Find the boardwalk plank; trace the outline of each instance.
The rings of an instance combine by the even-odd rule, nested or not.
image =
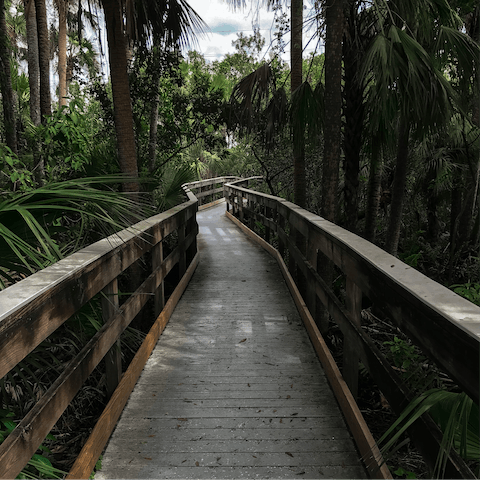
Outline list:
[[[97,479],[124,478],[366,478],[365,473],[336,402],[275,261],[248,239],[222,215],[221,206],[199,213],[201,262],[145,368],[105,452],[102,470],[96,475]]]

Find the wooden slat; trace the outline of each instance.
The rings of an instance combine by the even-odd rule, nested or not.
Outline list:
[[[67,477],[67,480],[78,479],[88,479],[110,436],[141,372],[155,345],[193,274],[198,264],[199,257],[198,252],[182,279],[170,297],[161,313],[158,317],[134,358],[104,411],[99,419],[86,443],[82,449]]]

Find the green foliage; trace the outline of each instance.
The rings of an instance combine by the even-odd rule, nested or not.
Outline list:
[[[93,480],[95,476],[96,472],[100,471],[102,467],[102,461],[103,457],[102,454],[96,463],[94,469],[89,478],[89,480]]]
[[[161,183],[154,193],[154,201],[160,212],[168,209],[185,201],[182,185],[196,180],[195,170],[191,168],[192,167],[188,165],[177,168],[170,168],[166,169],[161,179]]]
[[[464,284],[460,284],[452,285],[450,288],[456,293],[467,299],[476,305],[480,306],[480,283],[466,283]]]
[[[34,454],[22,471],[16,478],[19,479],[51,479],[49,478],[59,479],[63,478],[68,473],[54,467],[49,459],[44,454],[52,453],[49,448],[42,444],[39,447],[38,451],[43,452]],[[13,420],[15,414],[11,411],[4,409],[0,409],[0,445],[15,428],[16,428],[17,422]],[[46,438],[49,440],[55,440],[55,436],[48,434]]]
[[[394,474],[400,478],[411,479],[416,479],[417,477],[414,472],[409,471],[404,469],[405,468],[400,467],[394,471]]]
[[[5,193],[0,203],[0,277],[0,288],[4,288],[6,280],[12,283],[11,273],[21,273],[27,275],[55,262],[68,253],[79,248],[90,237],[85,228],[101,230],[104,234],[130,223],[131,215],[139,211],[139,207],[125,196],[113,191],[99,190],[100,186],[125,181],[125,177],[111,177],[85,178],[53,183],[43,187],[22,192]]]
[[[408,375],[412,369],[417,367],[418,363],[425,359],[419,355],[415,346],[395,336],[393,341],[384,342],[385,346],[389,347],[391,357],[396,367],[404,371],[404,374]]]
[[[381,450],[386,457],[392,450],[402,434],[419,418],[428,411],[443,433],[441,447],[434,471],[434,478],[444,478],[445,468],[450,450],[454,447],[465,460],[480,460],[479,419],[479,407],[464,393],[457,393],[436,389],[432,389],[417,397],[409,404],[396,421],[381,438],[378,443],[384,445]]]
[[[45,124],[32,129],[32,133],[38,142],[43,143],[43,152],[45,159],[45,167],[47,175],[54,180],[58,180],[85,175],[87,168],[94,162],[94,147],[97,142],[95,138],[96,131],[91,113],[86,109],[82,100],[71,100],[69,105],[57,110],[47,118]]]

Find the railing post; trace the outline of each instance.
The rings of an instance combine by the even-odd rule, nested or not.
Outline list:
[[[270,227],[268,225],[266,221],[265,224],[265,239],[269,244],[271,235]],[[267,206],[265,204],[263,211],[264,217],[267,219],[265,220],[269,220],[271,216],[271,209]]]
[[[238,210],[239,216],[239,220],[242,222],[240,223],[244,223],[244,219],[243,202],[243,195],[240,191],[239,194],[237,197],[237,203],[239,211]]]
[[[179,267],[179,280],[182,278],[186,271],[186,258],[185,237],[185,233],[186,223],[184,223],[178,227],[178,245],[180,250]]]
[[[121,380],[122,373],[121,348],[120,339],[118,339],[105,356],[106,370],[106,386],[108,399],[110,398]],[[102,315],[104,323],[108,323],[112,321],[119,307],[118,286],[118,280],[116,278],[104,288],[102,292],[103,293],[101,301]]]
[[[288,268],[291,275],[295,283],[297,284],[296,264],[294,254],[294,247],[296,244],[296,230],[290,222],[289,228],[290,226],[289,237],[289,246],[288,244],[289,255]]]
[[[347,335],[344,336],[343,355],[343,376],[354,398],[356,398],[358,394],[358,383],[359,355],[356,346],[355,338],[354,339]],[[361,326],[362,291],[353,281],[349,276],[347,276],[346,295],[346,304],[347,310],[350,314],[350,318],[357,326]]]
[[[155,292],[154,305],[155,317],[158,317],[163,309],[165,303],[164,288],[164,278]],[[154,247],[152,251],[152,266],[153,272],[162,267],[163,262],[163,241],[159,241]],[[161,275],[160,271],[157,275]]]
[[[285,244],[281,237],[281,235],[280,231],[277,231],[278,243],[278,249],[280,254],[282,258],[284,258],[285,252]],[[282,230],[284,234],[285,232],[285,218],[280,213],[277,208],[278,219],[277,226],[277,230]]]
[[[307,290],[306,299],[307,306],[316,324],[317,322],[317,305],[316,286],[316,282],[315,278],[309,278],[307,284]],[[306,258],[312,267],[316,271],[318,252],[315,243],[311,238],[307,238],[306,254]]]

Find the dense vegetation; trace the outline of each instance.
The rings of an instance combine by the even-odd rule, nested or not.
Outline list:
[[[275,42],[265,58],[261,54],[265,42],[257,30],[250,38],[240,34],[234,44],[236,52],[210,64],[199,52],[183,48],[207,27],[184,0],[146,3],[134,13],[128,8],[122,20],[118,0],[102,0],[99,5],[61,0],[46,5],[45,0],[3,1],[0,5],[0,88],[2,99],[0,134],[0,285],[1,289],[139,217],[168,208],[179,201],[180,186],[189,180],[226,174],[245,176],[263,175],[269,193],[290,199],[385,248],[390,253],[480,305],[480,234],[479,65],[480,8],[475,0],[353,0],[316,2],[309,18],[303,18],[303,1],[291,1],[291,30],[283,2],[268,2],[275,11]],[[14,424],[12,419],[24,412],[47,382],[38,377],[36,358],[22,367],[33,375],[33,387],[22,388],[17,384],[24,374],[19,368],[0,383],[0,442]],[[96,330],[94,307],[67,326],[60,342],[75,350],[75,339]],[[325,39],[325,50],[302,56],[302,24],[317,22],[317,40]],[[101,28],[107,28],[111,80],[106,79],[97,42],[87,39]],[[291,68],[282,58],[287,43],[291,41]],[[45,9],[55,9],[55,22],[49,26]],[[42,361],[52,356],[51,346],[44,344]],[[50,63],[55,70],[55,85],[50,85]],[[130,339],[142,336],[132,331]]]

